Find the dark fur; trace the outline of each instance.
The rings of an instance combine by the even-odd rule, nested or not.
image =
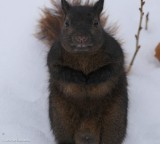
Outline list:
[[[62,38],[65,34],[70,42],[73,37],[73,34],[80,30],[85,36],[87,31],[93,31],[94,27],[88,27],[88,29],[82,29],[78,27],[75,28],[70,35],[65,27],[61,28],[62,33],[59,36],[57,40],[53,39],[54,42],[48,54],[48,64],[50,76],[50,82],[49,113],[51,125],[58,144],[122,144],[126,134],[127,120],[127,109],[128,103],[126,74],[124,68],[124,56],[120,44],[115,39],[102,29],[101,25],[95,30],[98,32],[90,34],[90,40],[96,47],[85,52],[75,52],[70,49],[70,44]],[[85,14],[85,11],[89,11],[94,7],[88,6],[74,6],[71,14],[76,21],[80,23],[81,21],[77,19],[78,15],[77,11],[80,11],[81,14]],[[96,14],[92,17],[99,17],[103,0],[99,0],[97,3]],[[64,17],[66,18],[69,10],[65,0],[62,0],[63,4]],[[92,24],[87,21],[83,21],[85,26]],[[81,12],[82,8],[84,12]],[[94,40],[96,38],[99,40]],[[73,26],[71,26],[72,30]]]

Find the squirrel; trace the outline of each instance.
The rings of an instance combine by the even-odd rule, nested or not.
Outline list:
[[[124,54],[120,44],[104,27],[107,19],[102,13],[104,2],[104,0],[99,0],[91,5],[89,1],[84,4],[79,0],[75,0],[70,3],[65,0],[61,0],[59,5],[56,0],[52,0],[55,9],[44,9],[44,15],[39,23],[40,29],[38,35],[39,39],[45,41],[50,48],[47,59],[47,64],[49,71],[50,78],[49,81],[49,89],[50,93],[49,98],[49,115],[51,128],[58,144],[122,144],[126,135],[127,123],[128,93],[127,90],[127,80],[124,65]]]

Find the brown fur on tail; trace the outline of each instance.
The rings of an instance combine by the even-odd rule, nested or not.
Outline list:
[[[49,47],[59,38],[61,31],[62,26],[64,22],[64,14],[62,10],[60,0],[51,0],[51,2],[53,6],[54,9],[45,8],[43,11],[43,15],[39,22],[39,30],[37,34],[36,35],[38,39],[44,41]],[[69,0],[70,4],[74,6],[79,5],[92,6],[93,4],[94,3],[90,1],[92,0],[86,0],[84,3],[80,0]],[[103,28],[105,27],[106,23],[108,17],[103,14],[105,13],[102,13],[100,18]]]

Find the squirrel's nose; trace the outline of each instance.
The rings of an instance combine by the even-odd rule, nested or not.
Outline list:
[[[80,43],[84,44],[86,41],[87,43],[88,37],[86,36],[76,36],[75,38],[78,43]]]

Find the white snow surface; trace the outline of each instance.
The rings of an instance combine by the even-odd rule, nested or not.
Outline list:
[[[39,0],[35,1],[29,0],[25,1],[19,0],[1,0],[0,5],[0,144],[4,144],[8,143],[15,144],[21,143],[22,144],[51,144],[55,143],[54,138],[50,129],[48,114],[48,75],[46,63],[46,58],[48,50],[46,46],[37,40],[34,36],[38,19],[40,18],[41,12],[40,8],[47,6],[51,7],[49,0]],[[156,46],[160,41],[160,0],[146,0],[145,13],[150,12],[149,29],[148,31],[143,30],[141,36],[140,42],[142,47],[139,52],[131,72],[128,77],[129,85],[129,93],[128,124],[127,135],[124,144],[160,144],[160,63],[154,56],[154,50]],[[140,0],[105,0],[105,7],[106,11],[109,16],[110,25],[115,22],[117,22],[119,29],[116,37],[121,39],[124,42],[123,47],[126,57],[126,67],[129,62],[135,50],[135,36],[139,20],[139,11],[138,11]]]

